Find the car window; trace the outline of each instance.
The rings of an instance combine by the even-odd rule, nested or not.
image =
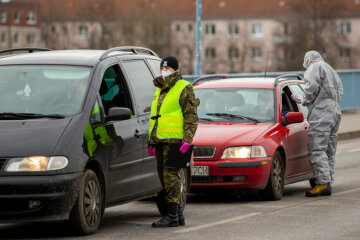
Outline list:
[[[129,108],[133,112],[131,100],[129,92],[123,76],[118,65],[113,65],[105,70],[99,92],[106,115],[111,107],[122,107]]]
[[[151,69],[152,69],[155,75],[155,77],[156,77],[161,75],[160,70],[160,63],[161,61],[159,60],[149,59],[147,60],[150,65]]]
[[[81,111],[88,87],[90,79],[91,68],[74,66],[38,65],[19,65],[15,66],[0,66],[0,102],[5,104],[0,104],[0,112],[25,113],[52,114],[73,115]]]
[[[150,112],[151,110],[151,105],[153,97],[155,91],[155,87],[153,84],[153,77],[149,69],[146,64],[143,60],[132,60],[130,61],[124,61],[123,64],[124,67],[132,87],[133,87],[139,110],[140,114]]]
[[[215,114],[222,113],[235,115],[239,115],[250,118],[254,118],[261,122],[274,122],[274,94],[272,89],[263,89],[223,88],[218,89],[195,89],[195,96],[200,99],[200,104],[198,108],[198,114],[200,118],[207,119],[211,118],[212,121],[217,121],[221,122],[226,121],[232,121],[249,122],[249,119],[233,118],[226,118],[213,115]]]
[[[289,86],[293,94],[297,95],[298,97],[302,97],[303,95],[303,91],[301,87],[297,84],[294,84]],[[308,112],[308,108],[305,106],[300,105],[302,104],[297,104],[298,107],[303,114],[305,119],[306,117],[307,119]]]
[[[90,124],[95,124],[100,123],[102,122],[102,118],[101,114],[100,107],[98,100],[96,100],[96,102],[93,108],[93,109],[90,119]]]

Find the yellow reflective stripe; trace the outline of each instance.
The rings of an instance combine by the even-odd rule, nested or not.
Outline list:
[[[157,133],[159,134],[164,133],[183,133],[183,129],[181,128],[160,128],[162,129],[157,129]]]

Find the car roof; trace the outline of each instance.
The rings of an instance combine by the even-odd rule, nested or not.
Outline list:
[[[45,51],[29,53],[16,54],[0,56],[0,66],[3,65],[42,64],[70,65],[87,66],[95,66],[99,62],[102,55],[107,50],[56,50],[52,51]],[[150,58],[153,58],[153,56],[146,54],[141,53],[135,54],[131,52],[117,51],[109,55],[109,57],[114,56],[138,56]]]
[[[274,86],[275,78],[229,78],[231,79],[226,79],[212,80],[201,82],[197,84],[194,85],[194,88],[200,89],[201,88],[232,88],[236,87],[243,88],[267,88],[271,89],[275,87]]]

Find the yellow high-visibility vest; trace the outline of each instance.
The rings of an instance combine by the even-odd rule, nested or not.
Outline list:
[[[166,139],[171,138],[182,139],[184,134],[184,128],[183,130],[184,123],[184,119],[181,107],[179,102],[180,96],[184,88],[188,85],[192,85],[187,81],[183,80],[179,80],[170,90],[167,94],[161,105],[159,113],[157,113],[157,105],[161,90],[160,88],[157,88],[153,98],[151,109],[151,117],[149,123],[149,132],[148,136],[149,140],[154,126],[156,121],[158,121],[156,132],[158,139]]]

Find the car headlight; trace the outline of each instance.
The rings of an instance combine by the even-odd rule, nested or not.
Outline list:
[[[58,156],[53,157],[35,156],[30,156],[32,157],[17,158],[13,158],[9,160],[4,170],[6,172],[31,172],[38,171],[40,172],[45,171],[49,171],[62,169],[66,167],[68,163],[68,159],[66,157]]]
[[[225,149],[221,157],[222,158],[230,158],[228,159],[237,158],[252,158],[267,157],[266,153],[263,147],[261,146],[242,146],[240,147],[230,147]]]

